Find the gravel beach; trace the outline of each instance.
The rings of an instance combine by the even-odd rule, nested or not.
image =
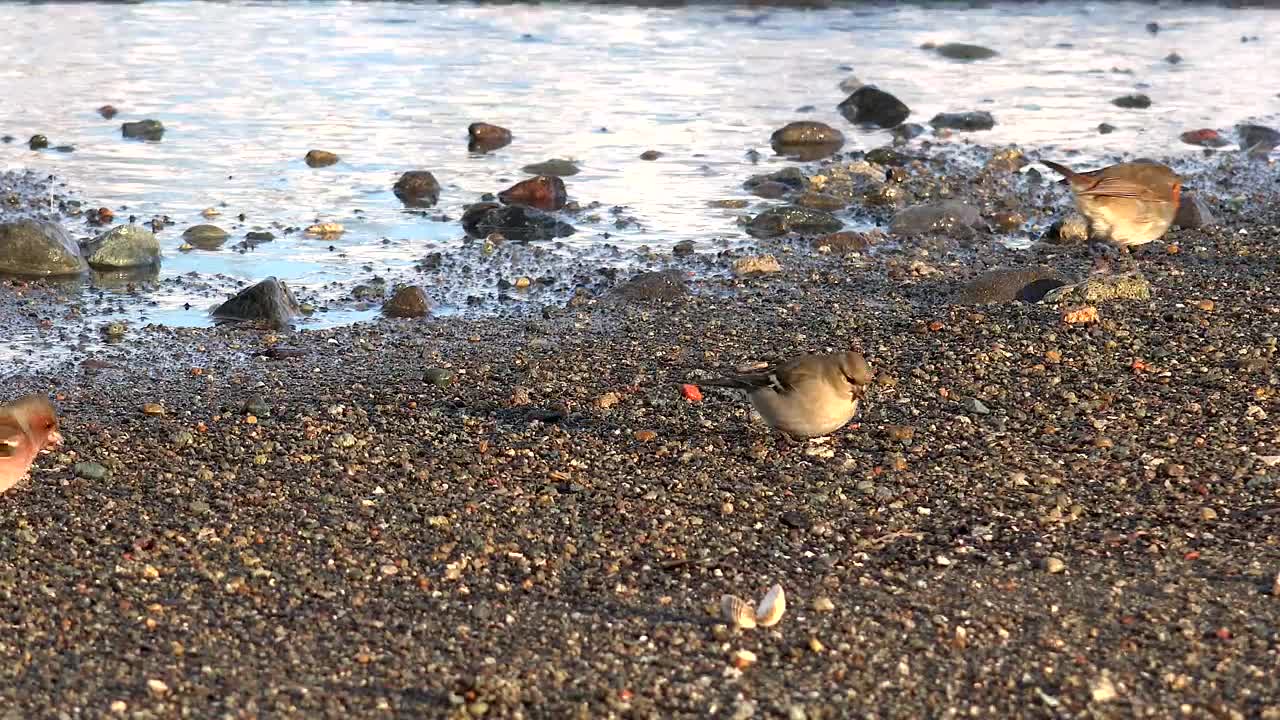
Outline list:
[[[759,241],[778,271],[730,273],[734,251],[671,261],[671,271],[514,317],[387,320],[319,331],[130,327],[121,343],[9,379],[5,396],[45,391],[59,402],[66,444],[38,461],[31,482],[0,497],[0,717],[281,717],[1242,718],[1280,719],[1280,374],[1280,229],[1271,168],[1261,161],[1251,196],[1222,164],[1205,168],[1200,187],[1230,189],[1240,202],[1212,201],[1218,225],[1174,231],[1133,259],[1101,260],[1084,246],[1039,244],[1017,251],[978,233],[932,232],[843,254],[799,235]],[[701,400],[687,400],[681,386],[763,360],[859,346],[879,376],[859,417],[827,441],[795,443],[768,431],[736,392],[703,387]],[[67,320],[61,289],[13,280],[0,282],[0,313],[32,332]],[[773,628],[729,629],[719,611],[723,593],[755,601],[775,582],[786,590],[788,612]],[[992,215],[991,197],[1023,192],[1022,179],[981,176],[952,194]],[[1014,298],[1044,271],[1078,286],[1035,303]],[[1038,185],[1039,209],[1069,206],[1061,185]],[[1026,270],[1014,280],[967,286],[998,267]],[[967,172],[956,164],[920,175],[951,178]],[[683,278],[694,264],[724,269]]]

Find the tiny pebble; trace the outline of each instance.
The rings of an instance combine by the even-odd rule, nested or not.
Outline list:
[[[1050,557],[1046,559],[1044,564],[1045,570],[1051,574],[1057,574],[1063,572],[1066,568],[1065,562],[1061,559],[1056,557]]]

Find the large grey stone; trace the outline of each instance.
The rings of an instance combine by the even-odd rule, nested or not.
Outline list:
[[[130,224],[115,227],[99,235],[85,244],[83,250],[90,266],[99,269],[113,269],[149,266],[160,261],[160,246],[154,234],[141,226]]]
[[[78,245],[62,226],[54,222],[37,220],[21,220],[16,222],[0,223],[0,272],[20,275],[41,276],[75,275],[87,270],[88,266]]]

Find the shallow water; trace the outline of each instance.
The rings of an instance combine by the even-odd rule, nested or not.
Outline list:
[[[460,208],[523,177],[520,166],[558,156],[580,161],[583,172],[566,180],[573,200],[603,204],[551,258],[514,257],[502,274],[543,276],[574,257],[580,266],[625,266],[643,244],[660,251],[689,238],[705,249],[747,240],[732,211],[707,207],[708,200],[743,196],[742,179],[787,164],[768,148],[770,132],[793,119],[822,119],[847,133],[846,151],[884,145],[888,132],[854,130],[836,111],[839,81],[853,74],[897,95],[912,108],[911,121],[925,123],[935,112],[986,109],[996,116],[996,129],[971,136],[979,142],[1081,149],[1087,157],[1202,152],[1177,140],[1184,129],[1231,126],[1247,119],[1275,125],[1280,99],[1263,74],[1279,65],[1280,11],[1199,6],[1102,3],[999,4],[985,9],[884,5],[812,11],[695,7],[674,9],[355,3],[254,4],[150,2],[142,4],[0,5],[7,42],[0,46],[0,132],[18,139],[0,147],[0,165],[57,173],[86,201],[145,219],[166,214],[178,223],[159,234],[166,255],[160,279],[137,296],[106,289],[104,314],[178,325],[205,324],[208,306],[245,282],[276,274],[326,309],[306,322],[316,327],[368,317],[373,311],[343,300],[354,281],[380,275],[390,280],[421,278],[412,263],[430,252],[461,247]],[[440,206],[428,216],[406,212],[390,190],[400,172],[429,168],[443,184]],[[466,295],[494,296],[494,275],[432,278],[429,292],[445,312],[463,306]],[[466,126],[476,120],[512,128],[516,142],[487,156],[467,153]],[[234,236],[222,251],[179,252],[182,228],[216,222]],[[979,43],[1000,51],[997,58],[969,63],[947,60],[918,47],[926,41]],[[120,138],[122,121],[160,119],[168,130],[160,143]],[[340,222],[347,232],[336,242],[280,233],[282,226],[304,227],[318,220]],[[273,229],[279,238],[243,255],[229,248],[246,230]],[[309,169],[302,158],[313,147],[337,152],[344,161],[330,168]],[[1108,100],[1137,90],[1153,97],[1150,110],[1120,110]],[[24,141],[37,132],[75,152],[30,151]],[[111,121],[94,111],[108,102],[121,110]],[[175,279],[198,272],[203,290]],[[665,154],[653,163],[637,159],[650,148]],[[224,214],[208,222],[200,213],[211,206]],[[746,152],[754,147],[765,155],[754,167]],[[1096,133],[1101,121],[1117,126],[1111,135]],[[1178,65],[1163,61],[1174,50],[1185,59]],[[619,229],[617,215],[637,221]]]

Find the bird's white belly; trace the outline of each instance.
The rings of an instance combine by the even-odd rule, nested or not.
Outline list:
[[[766,389],[755,392],[751,396],[753,407],[769,425],[796,437],[816,437],[829,434],[841,428],[851,420],[856,410],[857,402],[850,395],[833,399],[829,388],[820,389],[816,392],[806,392],[800,387],[790,393],[780,395],[772,390]]]

